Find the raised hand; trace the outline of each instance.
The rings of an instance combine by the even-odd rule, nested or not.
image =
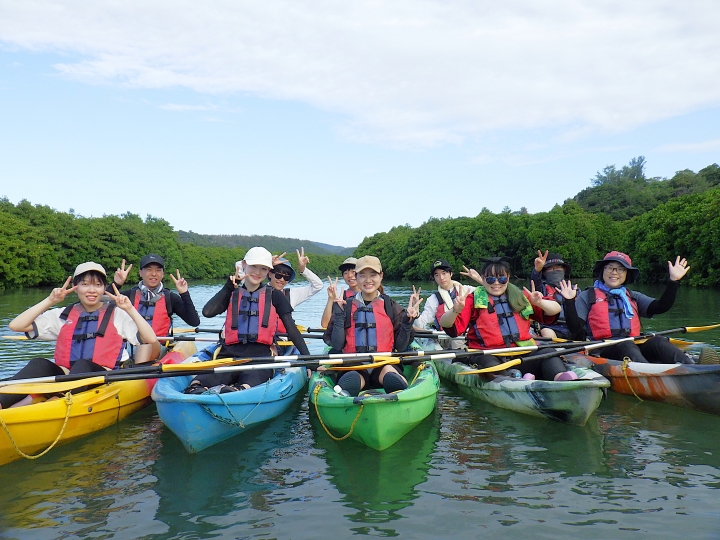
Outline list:
[[[457,294],[453,302],[453,306],[452,310],[456,315],[462,312],[465,306],[467,297],[470,293],[463,287]]]
[[[342,291],[337,286],[339,278],[336,278],[334,284],[332,280],[328,275],[329,286],[328,287],[328,297],[331,302],[337,303],[340,305],[345,305],[345,301],[343,297]]]
[[[535,283],[531,280],[531,289],[529,290],[525,287],[523,288],[525,293],[529,295],[530,299],[530,303],[535,306],[539,306],[542,300],[543,300],[543,296],[542,292],[535,290]]]
[[[272,258],[272,263],[273,267],[278,265],[282,263],[281,261],[284,257],[286,254],[286,252],[283,252],[283,253],[277,256],[273,255]]]
[[[480,275],[477,271],[473,269],[469,269],[465,266],[463,265],[463,271],[459,274],[469,277],[478,283],[482,284],[481,276]]]
[[[413,319],[417,318],[419,315],[419,307],[423,300],[420,296],[421,288],[415,290],[415,286],[413,284],[413,292],[410,296],[406,313],[407,311],[408,318]]]
[[[236,265],[236,271],[234,275],[230,276],[229,277],[235,288],[238,288],[241,284],[242,280],[245,278],[245,274],[241,271],[241,265]]]
[[[106,291],[106,295],[115,302],[116,306],[126,312],[135,308],[127,296],[120,294],[115,284],[113,282],[112,287],[115,293],[116,294],[112,294]]]
[[[573,286],[570,280],[562,280],[558,285],[558,290],[563,297],[568,300],[576,297],[577,291],[577,285]]]
[[[69,288],[72,278],[68,277],[63,286],[59,288],[54,288],[48,297],[52,305],[56,305],[65,299],[68,295],[72,293],[76,290],[77,286],[73,286]]]
[[[537,272],[541,273],[547,260],[548,255],[550,250],[546,250],[544,254],[538,249],[538,257],[534,261],[534,267]]]
[[[183,294],[187,292],[189,287],[187,281],[183,278],[182,278],[180,274],[179,269],[176,269],[177,274],[177,278],[171,273],[169,274],[175,284],[177,290],[179,294]]]
[[[297,255],[298,259],[298,273],[302,274],[306,268],[309,263],[309,259],[304,253],[304,247],[301,247],[300,251],[296,250]]]
[[[116,271],[114,275],[114,282],[121,286],[124,285],[128,277],[129,273],[132,268],[132,264],[129,265],[129,267],[125,268],[126,260],[122,258],[121,266]]]
[[[668,261],[669,272],[669,276],[671,281],[678,281],[683,278],[690,268],[688,264],[686,259],[679,256],[677,256],[674,264]]]

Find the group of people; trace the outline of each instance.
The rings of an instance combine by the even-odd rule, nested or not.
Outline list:
[[[449,348],[492,349],[530,345],[537,336],[595,340],[640,336],[640,319],[669,311],[675,300],[679,282],[690,268],[684,257],[668,263],[669,281],[659,300],[626,288],[640,275],[628,255],[614,250],[594,265],[595,284],[580,293],[570,280],[570,265],[559,255],[538,251],[528,289],[512,285],[509,258],[484,258],[479,271],[463,266],[462,274],[477,284],[471,287],[453,280],[453,269],[445,259],[436,259],[429,272],[437,287],[420,312],[420,288],[411,295],[405,309],[384,293],[382,264],[376,256],[348,257],[338,268],[347,287],[343,292],[336,281],[329,278],[327,303],[321,321],[329,352],[366,353],[409,350],[415,331],[430,326],[450,336]],[[165,262],[158,254],[148,254],[140,260],[140,283],[121,292],[132,267],[123,260],[109,286],[105,269],[94,261],[80,264],[62,287],[54,289],[47,298],[17,316],[9,325],[12,330],[25,333],[29,339],[56,340],[54,362],[36,357],[10,379],[16,379],[117,369],[129,356],[126,344],[133,346],[134,364],[158,360],[165,352],[157,338],[172,335],[172,315],[177,315],[192,327],[201,324],[185,280],[178,271],[170,275],[178,293],[167,290],[163,283]],[[226,313],[219,344],[221,357],[262,357],[278,354],[278,336],[291,340],[295,352],[310,354],[291,314],[295,307],[321,291],[324,283],[308,268],[309,258],[298,250],[298,271],[309,283],[301,287],[286,287],[297,275],[284,253],[277,257],[261,246],[249,250],[222,287],[202,308],[204,318]],[[638,345],[630,339],[602,348],[602,356],[639,362],[689,363],[694,361],[665,338],[655,336]],[[409,385],[400,367],[388,365],[378,369],[347,371],[336,381],[341,390],[356,396],[366,388],[381,387],[387,392],[401,391]],[[273,369],[196,376],[185,393],[236,392],[262,383],[273,377]],[[558,356],[528,354],[514,376],[531,379],[566,381],[578,378]],[[461,361],[485,368],[497,366],[507,359],[487,354],[464,356]],[[0,394],[0,409],[29,403],[30,396]],[[75,292],[79,301],[64,308],[53,307]]]

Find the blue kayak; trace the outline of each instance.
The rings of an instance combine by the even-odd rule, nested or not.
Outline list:
[[[195,453],[239,434],[256,425],[277,417],[289,407],[297,394],[305,390],[307,382],[306,369],[298,367],[280,370],[276,370],[274,377],[266,383],[241,391],[220,394],[210,393],[197,395],[182,393],[194,377],[185,376],[160,379],[152,391],[152,398],[156,403],[160,419],[181,441],[188,452]]]

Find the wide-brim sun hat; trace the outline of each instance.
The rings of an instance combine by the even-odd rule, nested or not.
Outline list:
[[[639,275],[640,271],[638,268],[632,266],[631,258],[627,254],[617,251],[611,251],[601,260],[596,261],[593,270],[593,276],[597,279],[602,279],[602,275],[604,267],[611,262],[617,262],[627,269],[627,276],[624,283],[629,284],[635,282]]]
[[[290,274],[290,279],[289,277],[288,283],[293,281],[296,276],[296,272],[293,268],[290,262],[286,258],[282,258],[279,263],[272,268],[277,271],[283,269],[287,270]]]
[[[264,247],[254,247],[247,251],[243,259],[247,265],[263,266],[269,269],[273,269],[273,258],[271,253]]]
[[[547,258],[545,263],[542,270],[544,270],[551,266],[558,265],[562,266],[565,271],[565,277],[570,276],[571,271],[571,267],[569,263],[565,262],[559,254],[555,253],[550,253]]]

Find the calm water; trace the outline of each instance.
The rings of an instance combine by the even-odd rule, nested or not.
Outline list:
[[[350,440],[335,444],[316,423],[303,396],[281,417],[246,434],[195,455],[187,454],[178,440],[160,423],[153,406],[95,435],[55,449],[37,461],[15,461],[0,468],[0,538],[41,539],[99,538],[135,539],[257,538],[261,539],[348,538],[357,536],[429,538],[720,538],[720,439],[720,418],[714,416],[610,394],[584,428],[568,426],[500,410],[443,385],[435,413],[395,446],[379,454]],[[682,289],[674,311],[646,324],[645,330],[704,325],[720,321],[720,291]],[[0,340],[0,374],[12,373],[31,355],[51,355],[47,345]],[[0,294],[0,334],[8,334],[7,322],[48,292],[35,290]],[[327,296],[322,292],[296,310],[297,323],[316,327]],[[190,290],[199,307],[218,289],[219,283],[194,285]],[[691,336],[720,346],[720,332],[714,331]],[[387,291],[404,302],[408,292],[407,285],[397,284]],[[641,286],[640,290],[657,295],[660,290]],[[202,326],[220,326],[220,317]]]

